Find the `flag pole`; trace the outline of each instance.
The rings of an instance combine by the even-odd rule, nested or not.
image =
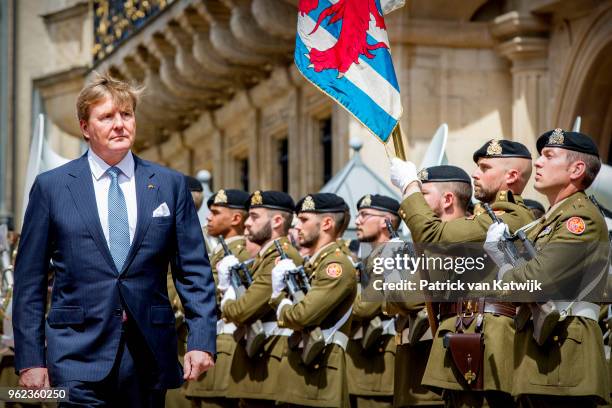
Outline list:
[[[392,138],[394,146],[395,153],[398,158],[405,161],[406,160],[406,156],[403,143],[402,135],[399,122],[392,132]],[[435,336],[438,327],[436,317],[434,310],[433,305],[431,301],[425,301],[429,324],[433,336]],[[427,276],[426,277],[429,281],[429,275],[428,271],[424,270]]]
[[[394,146],[396,156],[402,160],[406,160],[406,156],[404,148],[402,136],[400,128],[399,121],[397,125],[392,132],[392,138]]]

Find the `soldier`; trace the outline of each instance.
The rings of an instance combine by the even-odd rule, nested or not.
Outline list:
[[[292,404],[307,406],[348,407],[349,403],[346,375],[345,351],[348,340],[351,310],[356,294],[356,271],[352,262],[343,251],[337,240],[345,230],[350,217],[348,207],[342,198],[332,193],[320,193],[306,196],[297,203],[296,210],[299,221],[297,228],[299,235],[299,243],[302,248],[308,248],[310,257],[305,266],[306,271],[310,278],[310,288],[302,300],[290,300],[280,295],[285,283],[282,269],[278,269],[273,276],[273,296],[269,301],[275,308],[279,326],[290,328],[301,334],[302,346],[295,344],[290,346],[282,360],[277,394],[278,400]]]
[[[597,146],[590,137],[578,132],[564,132],[561,128],[543,134],[537,141],[537,149],[541,155],[536,162],[535,189],[547,197],[551,206],[538,224],[527,232],[537,252],[535,257],[523,265],[505,272],[503,282],[525,282],[529,279],[538,279],[549,295],[551,286],[560,292],[569,288],[578,288],[571,302],[554,302],[562,317],[542,347],[533,339],[534,325],[528,322],[524,330],[517,331],[515,354],[515,371],[513,393],[518,396],[522,407],[594,407],[607,401],[609,394],[602,335],[598,325],[599,305],[584,300],[600,299],[605,286],[609,264],[609,250],[608,233],[605,221],[597,206],[586,196],[584,190],[590,186],[601,167]],[[487,241],[497,241],[506,227],[502,223],[491,227]]]
[[[512,353],[514,338],[513,318],[516,310],[512,305],[499,302],[483,301],[473,302],[441,303],[439,313],[441,321],[434,340],[422,383],[439,392],[446,389],[442,396],[450,406],[482,406],[485,402],[493,406],[512,406],[514,402],[511,395],[513,374]],[[527,147],[517,142],[495,139],[486,143],[474,153],[473,158],[478,167],[473,174],[475,197],[485,203],[489,203],[499,217],[507,223],[513,231],[532,221],[533,217],[520,196],[531,174],[531,157]],[[414,241],[418,243],[457,243],[484,242],[488,228],[493,222],[486,213],[444,222],[428,205],[424,197],[414,164],[394,158],[391,169],[391,180],[403,193],[404,199],[398,212],[411,231]],[[467,333],[481,333],[473,338],[484,342],[484,352],[480,344],[471,345],[471,350],[480,354],[468,356],[464,349],[454,354],[443,346],[444,335],[456,332],[456,324],[461,325],[461,331]],[[483,364],[477,367],[470,363],[480,360]],[[481,315],[479,320],[471,317]]]
[[[259,251],[251,267],[252,283],[241,297],[237,297],[235,290],[229,283],[229,276],[226,269],[219,268],[219,288],[225,292],[220,306],[224,320],[238,325],[240,331],[255,330],[253,325],[260,321],[265,335],[265,342],[257,351],[246,348],[251,345],[242,338],[235,350],[232,362],[230,384],[227,394],[232,397],[242,399],[241,406],[252,407],[274,406],[278,390],[278,377],[280,360],[286,348],[286,338],[291,334],[291,330],[281,329],[277,326],[275,311],[267,304],[272,292],[271,271],[280,257],[274,243],[277,239],[283,249],[296,264],[301,264],[302,260],[296,249],[290,245],[287,235],[293,217],[294,201],[287,193],[273,191],[255,191],[249,198],[249,216],[246,222],[247,239],[261,246]]]
[[[388,302],[386,306],[386,312],[398,315],[397,319],[400,324],[396,339],[398,344],[396,354],[394,407],[403,407],[424,405],[443,404],[440,396],[422,385],[423,377],[433,342],[431,330],[427,330],[424,334],[418,327],[419,322],[428,328],[423,304],[413,304],[406,302]],[[471,181],[469,175],[459,167],[444,165],[426,168],[420,171],[418,175],[422,185],[423,197],[436,216],[443,222],[464,218],[472,195]]]
[[[395,345],[394,338],[394,319],[383,313],[382,301],[376,302],[362,299],[362,291],[373,276],[372,269],[372,262],[381,251],[385,243],[391,240],[391,233],[387,227],[386,221],[390,222],[394,231],[398,228],[400,221],[397,211],[399,210],[399,202],[393,198],[376,194],[369,194],[362,197],[357,203],[358,214],[355,223],[357,227],[357,237],[360,242],[371,244],[372,250],[369,256],[362,261],[362,269],[358,293],[353,305],[351,335],[346,352],[348,386],[352,407],[391,407],[393,402],[393,388]]]
[[[240,190],[230,189],[221,189],[210,197],[206,202],[210,212],[207,217],[207,231],[210,235],[224,240],[231,254],[226,254],[220,242],[211,253],[211,265],[215,282],[218,283],[218,270],[219,266],[229,267],[227,265],[245,261],[250,257],[247,251],[246,242],[244,235],[244,225],[246,220],[249,201],[249,193]],[[196,381],[189,382],[184,394],[191,399],[193,407],[236,407],[239,401],[227,398],[227,391],[230,380],[230,371],[236,343],[233,337],[236,325],[219,320],[217,324],[217,359],[214,367],[206,372]]]

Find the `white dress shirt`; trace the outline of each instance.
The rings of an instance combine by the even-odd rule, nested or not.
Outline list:
[[[111,181],[111,176],[105,172],[111,167],[89,148],[88,153],[89,166],[91,170],[98,212],[100,221],[104,235],[108,245],[109,239],[108,210],[108,194]],[[125,157],[115,166],[121,170],[117,180],[125,198],[128,215],[130,245],[133,241],[136,227],[137,217],[137,208],[135,178],[135,165],[132,153],[129,150]]]

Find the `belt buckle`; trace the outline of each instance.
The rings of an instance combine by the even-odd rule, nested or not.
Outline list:
[[[466,308],[468,310],[462,311],[462,317],[472,317],[474,314],[474,312],[472,308],[472,302],[470,299],[467,303]]]

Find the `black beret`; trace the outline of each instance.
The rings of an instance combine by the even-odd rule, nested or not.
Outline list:
[[[531,155],[526,146],[518,142],[507,140],[492,139],[484,144],[484,145],[473,154],[473,160],[476,164],[479,158],[497,158],[514,157],[531,159]]]
[[[264,208],[283,211],[293,213],[295,205],[293,200],[289,194],[278,191],[261,191],[257,190],[250,196],[249,203],[249,208]]]
[[[567,132],[559,128],[558,128],[545,133],[539,137],[536,143],[538,153],[540,153],[544,147],[556,147],[592,155],[599,157],[598,147],[597,146],[591,137],[579,132]]]
[[[348,210],[348,207],[345,201],[338,195],[331,193],[318,193],[316,194],[310,194],[301,199],[296,205],[295,210],[296,213],[308,212],[321,213],[327,213],[344,212]]]
[[[400,207],[400,203],[396,200],[390,197],[382,195],[374,194],[367,194],[360,199],[357,203],[357,209],[359,210],[363,209],[370,208],[391,213],[396,215]]]
[[[423,169],[417,174],[422,183],[437,182],[463,182],[471,185],[471,179],[467,172],[457,166],[447,165],[442,165],[438,166],[434,166]]]
[[[201,185],[200,181],[193,177],[188,175],[184,176],[187,182],[189,190],[193,192],[202,192],[203,190],[202,183]]]
[[[524,204],[530,209],[535,209],[539,210],[543,212],[546,212],[544,206],[539,202],[535,200],[531,199],[524,199]]]
[[[249,200],[249,194],[245,191],[234,189],[220,189],[207,200],[207,205],[210,209],[212,205],[221,206],[234,209],[248,210]]]

